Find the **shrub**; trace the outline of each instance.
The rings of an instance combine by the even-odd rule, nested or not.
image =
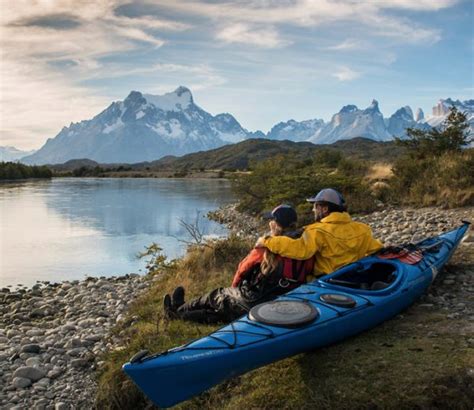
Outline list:
[[[465,114],[458,112],[454,106],[440,129],[433,129],[428,131],[408,129],[409,140],[398,140],[398,143],[406,146],[409,150],[405,155],[396,161],[393,167],[393,176],[389,184],[394,188],[393,198],[397,199],[400,204],[406,204],[426,206],[437,205],[448,207],[464,206],[474,204],[474,196],[472,187],[474,186],[474,152],[473,148],[461,149],[471,141],[467,130],[469,126]]]
[[[367,212],[375,209],[375,199],[372,195],[368,185],[363,178],[368,171],[368,166],[361,161],[342,158],[341,154],[330,150],[317,152],[314,160],[297,161],[288,156],[279,156],[253,165],[250,173],[233,177],[233,189],[239,201],[239,210],[256,214],[271,208],[280,203],[288,203],[296,207],[301,214],[302,219],[307,219],[311,212],[311,206],[307,206],[305,200],[323,188],[332,187],[343,193],[349,205],[349,212]]]
[[[28,179],[29,178],[52,178],[52,171],[48,167],[44,166],[30,166],[19,163],[9,162],[0,162],[0,180]]]

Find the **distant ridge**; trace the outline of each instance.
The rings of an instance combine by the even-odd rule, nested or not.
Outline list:
[[[127,168],[133,170],[166,171],[203,170],[243,170],[248,170],[252,163],[273,158],[279,155],[288,155],[297,160],[312,158],[318,151],[337,151],[348,157],[372,161],[384,161],[391,162],[403,152],[403,148],[397,146],[393,141],[385,142],[378,142],[370,139],[358,137],[350,140],[343,140],[329,145],[316,145],[310,142],[276,141],[265,139],[252,139],[210,150],[188,154],[181,157],[168,156],[156,161],[127,164]],[[93,168],[99,166],[106,168],[116,168],[121,165],[126,165],[121,163],[103,164],[88,160],[71,160],[61,165],[49,165],[56,170],[72,170],[76,168],[85,167]]]
[[[440,100],[433,110],[433,115],[425,119],[423,111],[417,108],[415,116],[409,106],[402,107],[388,118],[384,118],[379,108],[378,101],[373,100],[367,108],[361,109],[351,104],[345,106],[326,123],[320,119],[312,119],[299,122],[292,120],[277,123],[266,135],[260,131],[253,132],[246,130],[230,113],[222,113],[214,116],[197,106],[189,88],[180,86],[175,91],[161,95],[144,94],[134,90],[122,101],[116,101],[92,119],[70,124],[62,129],[55,138],[49,139],[36,153],[21,158],[21,162],[28,164],[49,164],[62,163],[75,158],[86,158],[101,163],[116,163],[129,164],[147,161],[153,161],[170,156],[180,156],[196,152],[209,150],[251,139],[288,140],[296,142],[311,142],[315,144],[329,144],[358,137],[368,138],[377,141],[391,141],[396,137],[405,137],[407,128],[429,129],[434,126],[439,126],[447,116],[451,106],[456,106],[461,112],[466,112],[472,131],[474,127],[474,100],[463,101],[448,99]],[[242,164],[236,163],[236,168]]]

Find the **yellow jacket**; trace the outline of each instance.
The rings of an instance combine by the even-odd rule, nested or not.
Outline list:
[[[371,229],[368,225],[353,221],[348,213],[334,212],[321,220],[305,227],[302,236],[297,239],[281,236],[266,238],[262,244],[272,252],[289,258],[305,260],[315,255],[315,264],[314,271],[315,275],[329,274],[342,266],[355,261],[382,248],[382,242],[373,238]]]

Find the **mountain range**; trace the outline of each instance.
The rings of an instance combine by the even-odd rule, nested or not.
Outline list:
[[[33,150],[31,151],[26,151],[20,150],[12,146],[1,146],[0,149],[0,162],[3,162],[16,161],[26,156],[31,155],[35,152],[37,152]]]
[[[21,159],[22,162],[29,164],[48,164],[63,163],[72,159],[85,158],[102,163],[133,163],[156,160],[169,155],[179,156],[198,151],[205,151],[253,138],[266,138],[276,140],[306,141],[316,144],[328,144],[357,137],[363,137],[378,141],[390,141],[395,136],[404,137],[406,127],[427,128],[441,124],[452,105],[468,113],[471,124],[474,124],[474,100],[463,101],[441,100],[433,109],[433,116],[426,120],[422,111],[418,109],[415,116],[410,107],[406,106],[401,108],[388,118],[384,118],[379,109],[378,102],[374,99],[368,108],[360,109],[354,105],[346,105],[326,123],[321,119],[313,119],[299,122],[294,120],[278,123],[266,134],[260,131],[251,132],[242,127],[231,114],[224,113],[213,116],[195,104],[191,91],[187,88],[180,86],[175,91],[162,95],[143,94],[134,90],[122,101],[116,101],[92,119],[70,124],[62,129],[56,137],[50,139],[36,152]]]

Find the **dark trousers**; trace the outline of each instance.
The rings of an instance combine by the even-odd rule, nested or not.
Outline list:
[[[245,314],[252,307],[261,302],[257,300],[253,301],[245,297],[240,288],[231,288],[218,288],[202,296],[185,303],[178,308],[177,313],[181,319],[193,321],[201,323],[207,323],[230,322]]]

